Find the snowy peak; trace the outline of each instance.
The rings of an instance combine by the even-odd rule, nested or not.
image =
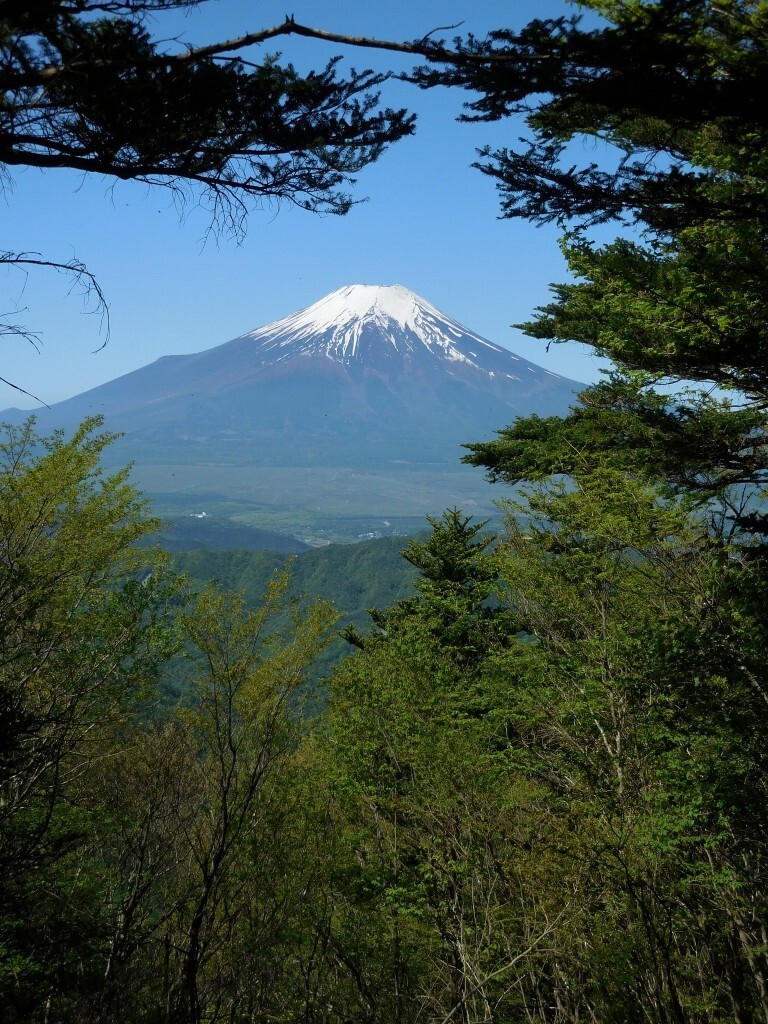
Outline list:
[[[420,310],[427,310],[439,316],[438,311],[419,296],[400,285],[389,286],[351,285],[337,290],[306,309],[299,312],[291,319],[303,321],[318,331],[334,326],[342,327],[355,320],[371,320],[381,323],[391,320],[403,327],[414,329]]]
[[[402,285],[380,286],[358,284],[340,288],[314,304],[283,319],[244,335],[257,343],[263,356],[280,359],[298,354],[324,356],[346,364],[370,360],[389,346],[391,355],[398,354],[406,363],[425,354],[424,348],[432,355],[455,362],[462,361],[482,368],[466,350],[467,342],[499,354],[509,354],[503,349],[481,338]],[[274,352],[277,348],[287,350],[281,354]]]

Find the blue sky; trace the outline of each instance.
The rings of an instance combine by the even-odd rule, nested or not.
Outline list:
[[[50,404],[170,354],[205,350],[310,304],[345,284],[404,284],[481,335],[555,371],[585,382],[598,378],[599,364],[589,350],[573,345],[545,347],[510,327],[548,299],[548,284],[567,279],[557,242],[558,230],[498,219],[499,203],[492,182],[470,166],[478,146],[511,144],[521,132],[521,124],[469,125],[455,123],[463,97],[446,91],[425,93],[391,82],[383,98],[388,105],[407,105],[420,116],[416,136],[398,143],[359,176],[354,196],[363,201],[344,217],[320,217],[282,205],[253,210],[245,240],[210,236],[208,212],[191,203],[179,211],[170,192],[68,172],[15,171],[0,198],[1,250],[35,252],[54,260],[80,259],[96,276],[109,302],[111,331],[106,347],[101,323],[67,279],[50,271],[0,270],[0,312],[41,334],[39,350],[19,338],[3,337],[0,373]],[[396,39],[416,39],[437,26],[464,22],[455,32],[483,34],[492,27],[519,27],[533,17],[574,13],[565,0],[393,0],[363,4],[344,0],[294,0],[289,9],[298,21],[332,31]],[[157,23],[157,35],[204,43],[282,22],[287,5],[270,1],[214,0],[183,16],[176,12]],[[286,39],[279,41],[284,58],[303,68],[318,64],[342,49],[332,44]],[[393,57],[355,50],[349,61],[358,68],[392,64]],[[36,405],[9,388],[0,386],[0,408]]]

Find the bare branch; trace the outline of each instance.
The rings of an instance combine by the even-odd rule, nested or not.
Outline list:
[[[104,341],[97,350],[102,348],[108,343],[110,331],[109,309],[106,297],[96,277],[81,261],[74,259],[64,262],[46,259],[39,253],[28,252],[17,253],[5,251],[0,253],[0,264],[16,266],[35,266],[47,268],[73,276],[72,288],[79,283],[84,285],[84,296],[94,294],[96,298],[96,308],[91,312],[99,312],[102,319],[106,324]],[[0,325],[2,333],[22,334],[30,340],[37,335],[32,332],[16,329],[15,325]]]
[[[465,23],[462,21],[451,25],[439,26],[426,33],[418,42],[425,43],[429,38],[437,32],[455,30]]]
[[[166,65],[200,61],[226,53],[240,50],[283,36],[295,35],[356,48],[375,49],[414,55],[440,62],[455,64],[471,64],[518,63],[530,60],[540,62],[548,59],[548,55],[523,55],[519,53],[479,52],[464,52],[447,48],[440,43],[431,43],[429,38],[437,32],[453,30],[464,22],[434,28],[414,42],[378,39],[332,32],[297,23],[292,17],[273,27],[199,47],[191,47],[177,54],[155,55],[147,62]],[[40,84],[60,74],[66,67],[62,65],[50,65],[12,79],[5,76],[7,86]]]
[[[100,313],[102,323],[106,325],[103,342],[95,351],[101,350],[108,343],[110,330],[109,319],[109,310],[105,295],[96,277],[81,261],[74,259],[64,262],[46,259],[40,253],[0,251],[0,265],[22,267],[42,267],[72,276],[70,291],[80,283],[83,287],[84,298],[95,295],[95,308],[88,312]],[[0,336],[13,336],[23,338],[39,350],[39,334],[18,324],[0,321]],[[0,377],[0,382],[48,407],[47,403],[36,395],[5,377]]]
[[[46,408],[51,408],[42,399],[9,380],[1,376],[0,377],[0,383],[4,384],[21,393],[46,406]]]
[[[489,53],[467,53],[449,49],[438,43],[428,43],[429,37],[436,32],[459,27],[463,23],[435,28],[415,42],[403,42],[342,34],[314,28],[296,22],[292,19],[287,19],[283,24],[259,32],[247,34],[239,38],[191,50],[165,59],[175,61],[194,60],[245,47],[284,35],[295,35],[358,48],[376,49],[415,55],[446,63],[518,63],[522,60],[545,60],[545,55],[523,56],[519,54]]]

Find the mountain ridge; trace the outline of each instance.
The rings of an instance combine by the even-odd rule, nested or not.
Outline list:
[[[459,458],[461,444],[485,439],[519,415],[564,413],[581,385],[542,368],[480,336],[403,286],[347,285],[295,313],[199,353],[168,356],[37,413],[40,428],[72,428],[87,415],[104,414],[106,427],[125,435],[116,447],[121,455],[139,462],[235,462],[245,465],[377,465],[419,461],[453,465]],[[18,421],[30,414],[8,409],[2,416]]]

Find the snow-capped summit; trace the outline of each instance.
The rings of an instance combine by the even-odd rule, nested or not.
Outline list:
[[[412,376],[428,369],[433,373],[459,374],[523,382],[523,389],[563,379],[486,340],[402,285],[382,286],[356,284],[341,288],[308,307],[277,321],[247,333],[230,345],[250,342],[253,347],[250,357],[254,366],[298,365],[297,361],[324,359],[342,366],[355,377],[372,373]]]
[[[321,333],[329,329],[342,330],[352,324],[370,321],[383,325],[393,321],[402,327],[418,330],[419,321],[426,315],[449,322],[434,306],[401,285],[386,286],[355,284],[338,289],[313,304],[270,325],[251,332],[251,336],[265,336],[276,331],[290,332],[300,336],[310,333]]]
[[[273,346],[291,346],[308,354],[321,352],[345,362],[371,357],[370,340],[379,346],[391,346],[404,357],[415,352],[420,344],[448,359],[466,359],[466,355],[455,345],[456,339],[469,339],[498,353],[506,351],[478,336],[402,285],[383,286],[357,284],[341,288],[308,307],[246,335],[260,343],[266,353]],[[364,340],[369,339],[369,351],[365,351]]]

